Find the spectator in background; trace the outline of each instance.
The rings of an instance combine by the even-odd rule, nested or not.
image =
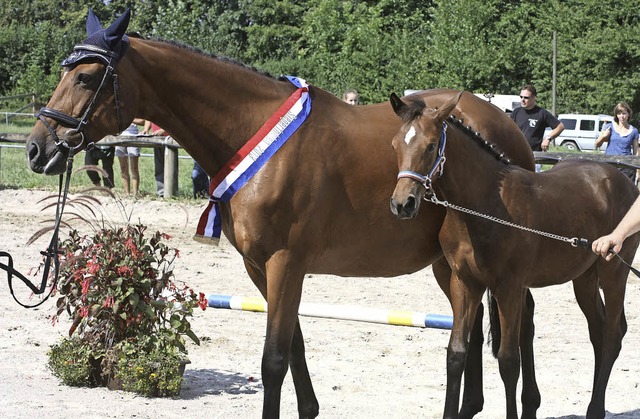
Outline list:
[[[85,152],[85,165],[90,166],[98,166],[98,162],[102,161],[102,168],[107,175],[102,177],[103,186],[110,189],[114,187],[114,175],[113,166],[115,150],[113,146],[108,146],[94,145],[93,147]],[[87,170],[87,173],[94,186],[101,186],[101,177],[98,171],[94,170]]]
[[[629,123],[633,113],[631,108],[626,102],[619,102],[614,108],[614,122],[605,124],[595,144],[596,148],[600,147],[605,142],[609,142],[604,155],[638,155],[638,145],[639,133],[637,129]],[[632,168],[618,168],[635,183],[637,178],[637,170]]]
[[[194,166],[192,171],[192,175],[193,191],[194,198],[209,198],[208,190],[209,182],[209,178],[207,174],[204,170],[198,163],[194,158]]]
[[[343,101],[352,105],[358,105],[359,103],[359,96],[358,92],[354,89],[349,89],[344,92],[343,97]]]
[[[164,147],[154,147],[154,173],[156,181],[157,196],[164,197],[164,154],[165,152]],[[162,136],[167,135],[166,131],[156,124],[150,121],[145,121],[143,130],[143,134]]]
[[[131,193],[135,196],[137,196],[139,192],[139,182],[140,178],[139,171],[139,165],[140,147],[116,146],[115,151],[115,155],[118,159],[120,166],[124,190],[127,195]],[[124,136],[134,136],[138,135],[138,125],[144,125],[145,121],[142,119],[134,119],[133,123],[124,131],[120,134]]]
[[[549,146],[551,141],[557,137],[565,128],[563,124],[553,115],[545,109],[537,106],[537,91],[533,85],[529,84],[522,87],[520,92],[521,106],[516,108],[511,112],[510,117],[518,126],[523,133],[533,151],[548,151]],[[552,129],[548,136],[544,137],[545,131],[547,127]],[[536,164],[536,171],[540,171],[540,165]]]

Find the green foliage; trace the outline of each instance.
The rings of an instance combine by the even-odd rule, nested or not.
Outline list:
[[[48,368],[52,371],[53,375],[60,379],[62,383],[68,386],[81,387],[96,387],[99,383],[95,378],[101,379],[94,374],[93,364],[100,363],[93,358],[97,353],[90,345],[84,344],[79,337],[75,336],[53,345],[48,353]],[[103,353],[98,353],[99,358],[102,358]]]
[[[276,75],[283,73],[301,76],[312,84],[339,95],[348,88],[358,89],[363,103],[384,102],[391,91],[438,87],[461,88],[480,93],[517,94],[522,84],[532,82],[538,87],[540,105],[551,107],[553,63],[552,38],[557,33],[557,112],[610,112],[616,102],[623,100],[640,109],[640,33],[636,29],[640,22],[633,0],[618,0],[614,5],[595,0],[530,0],[526,1],[482,0],[376,0],[307,0],[165,0],[151,1],[141,0],[81,1],[39,0],[31,2],[4,0],[0,6],[0,13],[9,18],[0,22],[0,96],[33,91],[46,101],[52,92],[59,73],[59,61],[71,52],[73,44],[83,39],[87,6],[92,7],[105,24],[130,5],[133,12],[130,29],[145,35],[180,41],[210,52],[231,57]]]

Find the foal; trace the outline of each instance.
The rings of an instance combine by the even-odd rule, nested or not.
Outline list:
[[[463,92],[437,109],[429,109],[422,99],[403,101],[393,94],[391,100],[394,110],[403,120],[403,126],[392,141],[401,171],[391,201],[392,211],[397,214],[403,211],[405,203],[410,202],[417,212],[423,196],[448,208],[439,238],[444,254],[452,269],[451,288],[454,321],[447,353],[447,389],[444,418],[457,418],[461,377],[465,363],[469,336],[475,312],[485,289],[490,289],[497,301],[501,328],[501,339],[498,353],[499,369],[505,386],[507,418],[517,418],[516,387],[519,376],[520,355],[518,349],[523,296],[529,287],[542,287],[572,281],[577,301],[586,318],[595,355],[595,373],[592,396],[586,418],[603,418],[606,386],[625,333],[624,296],[629,269],[622,260],[632,261],[640,239],[638,233],[628,238],[619,257],[607,262],[587,249],[575,247],[580,241],[576,236],[593,239],[612,231],[637,197],[638,189],[612,165],[581,161],[564,161],[545,173],[533,173],[509,164],[508,159],[490,143],[449,116]],[[522,227],[518,228],[482,217],[479,212]],[[604,293],[606,308],[598,290]]]

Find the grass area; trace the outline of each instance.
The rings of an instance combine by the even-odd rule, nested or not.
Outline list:
[[[0,147],[0,188],[27,189],[45,189],[57,192],[59,176],[47,176],[32,172],[27,163],[24,147],[14,148]],[[142,197],[156,197],[156,189],[154,173],[154,163],[152,155],[153,151],[149,148],[142,148],[142,154],[151,154],[151,156],[141,156],[139,161],[140,177],[140,192]],[[178,162],[179,173],[178,178],[178,188],[177,199],[188,199],[193,197],[191,175],[193,165],[192,158],[180,158]],[[70,187],[71,191],[75,192],[93,186],[85,170],[72,175]],[[119,164],[116,157],[114,164],[115,190],[124,193],[120,174]],[[84,165],[84,153],[80,153],[74,159],[74,171]],[[189,156],[184,150],[180,150],[180,156]]]

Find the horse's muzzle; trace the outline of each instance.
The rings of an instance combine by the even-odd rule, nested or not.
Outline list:
[[[399,218],[405,220],[414,218],[418,213],[419,206],[419,202],[414,195],[409,195],[402,203],[398,202],[393,196],[390,200],[390,208],[392,213]]]

